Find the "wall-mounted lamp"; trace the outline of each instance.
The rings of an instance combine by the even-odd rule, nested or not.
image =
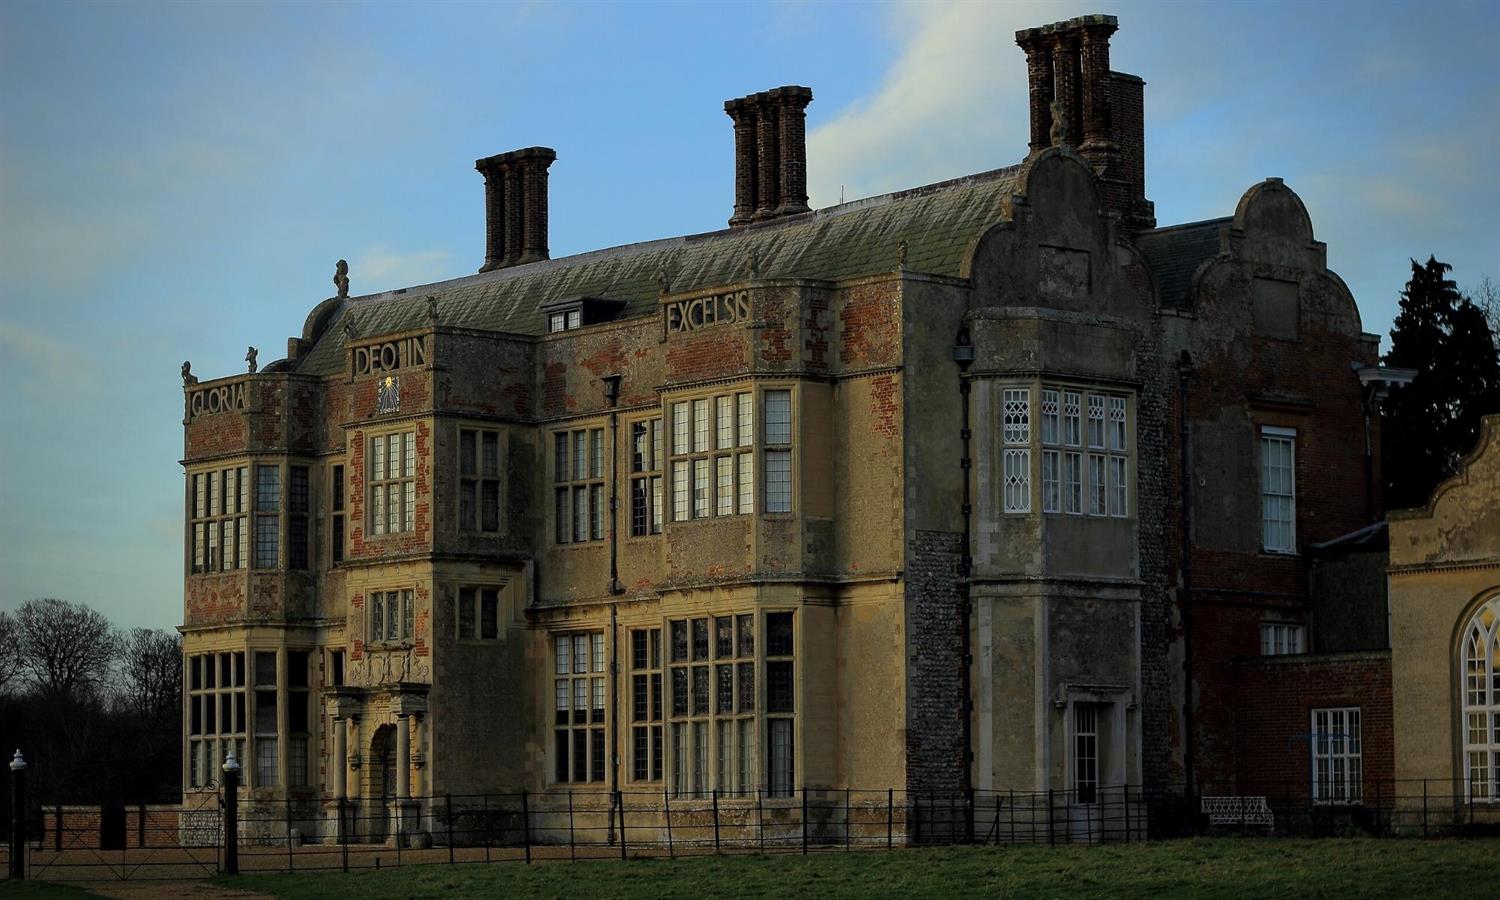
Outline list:
[[[604,387],[604,397],[609,406],[613,407],[617,405],[619,399],[622,376],[618,374],[613,374],[605,376],[601,379]]]
[[[952,359],[960,367],[961,371],[966,371],[974,361],[976,354],[966,325],[960,329],[952,349]]]

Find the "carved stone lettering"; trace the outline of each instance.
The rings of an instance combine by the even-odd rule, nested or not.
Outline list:
[[[747,290],[691,299],[674,301],[664,306],[664,322],[667,334],[685,332],[713,325],[724,325],[748,322],[750,318],[750,296]]]
[[[189,392],[187,400],[188,418],[192,419],[204,414],[213,414],[230,411],[246,411],[248,407],[244,382],[196,389]]]
[[[358,376],[398,370],[423,365],[427,362],[425,337],[417,336],[352,348],[353,375]]]

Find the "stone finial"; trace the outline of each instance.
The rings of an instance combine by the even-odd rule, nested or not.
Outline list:
[[[435,326],[439,323],[439,316],[437,308],[437,296],[429,294],[426,298],[426,313],[428,325]]]
[[[198,379],[191,371],[191,365],[190,361],[183,361],[181,368],[181,374],[184,386],[194,385],[198,383]]]
[[[358,338],[358,333],[352,318],[352,317],[343,324],[343,333],[346,341],[352,341]]]
[[[908,242],[904,239],[899,242],[897,253],[898,260],[898,269],[905,270],[907,266],[908,252]]]
[[[1065,108],[1061,100],[1054,100],[1050,106],[1052,120],[1049,135],[1051,146],[1061,146],[1065,143],[1068,125]]]
[[[258,350],[253,346],[247,347],[247,352],[245,359],[248,365],[248,373],[255,374],[258,369],[257,359],[258,355]]]
[[[338,298],[347,298],[349,286],[348,269],[348,265],[345,260],[339,259],[336,265],[336,270],[333,278],[333,282],[336,287]]]
[[[752,247],[749,252],[747,261],[748,277],[753,279],[759,276],[760,272],[758,253],[756,249]]]
[[[662,267],[657,270],[656,277],[656,283],[660,294],[664,295],[670,293],[671,285],[669,276],[665,267]]]

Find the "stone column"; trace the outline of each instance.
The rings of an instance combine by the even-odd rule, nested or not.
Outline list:
[[[329,764],[332,777],[331,792],[336,799],[344,799],[347,795],[347,744],[346,723],[344,719],[336,716],[332,719],[333,741],[332,755]]]
[[[399,799],[410,799],[411,795],[410,776],[410,717],[404,713],[398,713],[396,737],[397,743],[396,774],[397,779],[396,792]]]

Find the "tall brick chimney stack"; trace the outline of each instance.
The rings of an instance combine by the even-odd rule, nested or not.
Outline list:
[[[1057,141],[1075,148],[1089,163],[1100,178],[1109,203],[1129,230],[1155,227],[1154,206],[1144,197],[1143,81],[1135,76],[1110,71],[1109,42],[1119,25],[1115,16],[1090,15],[1017,32],[1016,41],[1026,54],[1029,93],[1030,152],[1037,153],[1053,144],[1054,104],[1063,118]]]
[[[729,225],[735,227],[807,211],[805,127],[805,109],[812,99],[811,89],[799,86],[784,86],[725,102],[725,112],[734,121],[735,143],[735,206]]]
[[[549,258],[548,235],[548,169],[557,157],[552,148],[531,147],[477,160],[475,166],[485,179],[486,221],[486,257],[482,272]]]

